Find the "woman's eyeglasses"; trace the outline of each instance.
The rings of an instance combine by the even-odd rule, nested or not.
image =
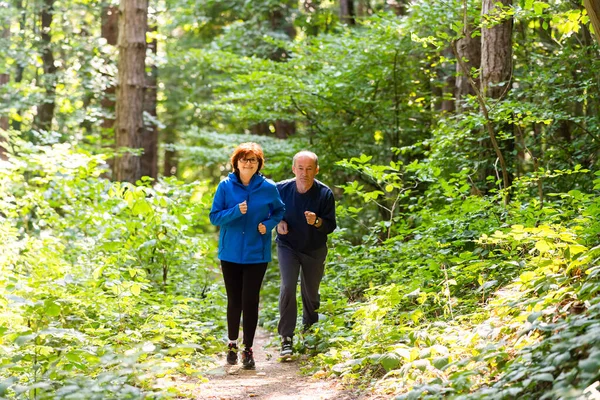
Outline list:
[[[251,165],[257,164],[258,160],[255,158],[245,159],[239,159],[240,162],[244,164],[249,164],[247,163],[253,164]]]

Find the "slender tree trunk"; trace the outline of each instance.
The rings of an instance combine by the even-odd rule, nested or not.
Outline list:
[[[349,25],[356,25],[355,15],[354,0],[340,0],[339,18],[341,23]]]
[[[512,17],[507,17],[502,21],[491,21],[498,11],[497,4],[510,7],[513,0],[482,0],[482,10],[483,24],[481,38],[481,94],[485,98],[497,101],[505,97],[511,87],[512,65],[512,43],[513,21]],[[512,176],[506,165],[502,165],[503,172],[504,190],[512,184]],[[506,141],[498,145],[501,153],[511,153],[514,148],[514,141]],[[499,129],[509,132],[513,132],[513,126],[505,124]],[[491,165],[486,172],[486,175],[494,174]],[[501,162],[503,157],[499,157]]]
[[[600,45],[600,0],[584,0],[584,4],[593,27],[596,39]]]
[[[168,127],[162,130],[163,138],[163,142],[166,146],[165,147],[164,159],[163,170],[163,176],[168,177],[177,175],[178,162],[177,158],[177,154],[175,150],[168,146],[177,143],[177,137],[174,129]]]
[[[114,6],[110,6],[106,7],[103,7],[101,13],[101,37],[107,40],[107,44],[114,46],[118,45],[119,23],[119,13],[118,7]]]
[[[478,71],[481,65],[481,39],[479,36],[473,37],[470,28],[464,37],[458,40],[456,48],[457,46],[458,57],[461,57],[464,61],[469,71],[475,70]],[[476,85],[479,86],[480,84],[479,78],[472,75],[466,76],[461,70],[459,63],[456,63],[456,108],[461,110],[464,106],[464,100],[467,95],[475,95],[474,89],[469,82],[469,78],[472,78]]]
[[[443,83],[439,90],[440,101],[436,102],[436,110],[450,113],[455,111],[456,81],[456,75],[453,70],[449,67],[448,63],[442,63],[437,69],[440,77]],[[443,52],[444,57],[448,59],[453,59],[452,47],[448,47]],[[432,91],[436,90],[435,86]]]
[[[106,150],[109,149],[114,152],[115,148],[115,134],[114,130],[115,122],[116,88],[114,84],[108,84],[104,91],[104,95],[100,100],[100,104],[105,114],[106,114],[100,123],[101,133],[101,147]],[[102,7],[101,14],[101,37],[105,39],[110,46],[117,46],[118,42],[119,24],[119,9],[115,6]],[[107,163],[114,176],[114,157],[109,157]],[[105,75],[107,81],[111,81],[113,77]]]
[[[35,120],[35,125],[37,129],[50,131],[52,127],[52,121],[54,116],[55,102],[56,75],[57,69],[54,63],[54,57],[51,45],[51,27],[54,10],[54,0],[44,0],[41,15],[41,26],[42,56],[43,68],[44,74],[41,79],[45,92],[45,97],[42,104],[38,106],[37,114]]]
[[[0,29],[0,37],[8,42],[8,40],[10,37],[10,31],[8,27],[10,26],[8,23],[4,24],[5,21],[2,21],[3,23]],[[6,154],[5,139],[0,135],[0,160],[6,160]],[[9,127],[9,121],[7,116],[0,116],[0,131],[7,131]],[[7,84],[10,79],[10,75],[6,73],[0,73],[0,87]]]
[[[157,55],[157,40],[153,39],[148,44],[148,48],[151,61],[150,73],[146,78],[146,90],[144,98],[144,111],[151,120],[144,122],[144,129],[142,139],[142,146],[144,150],[141,160],[141,175],[150,177],[156,180],[158,173],[158,130],[156,122],[157,112],[157,82],[158,70],[154,61]],[[154,24],[149,30],[149,32],[156,32],[156,27]]]
[[[407,5],[408,1],[406,0],[389,0],[385,2],[397,16],[403,16],[407,14]]]
[[[296,37],[296,31],[294,26],[289,19],[290,11],[295,8],[297,3],[291,0],[287,0],[272,12],[270,16],[270,23],[273,30],[283,32],[292,40]],[[275,129],[275,136],[281,138],[286,138],[296,133],[296,129],[295,122],[291,121],[279,120],[272,124]],[[259,135],[271,135],[271,123],[264,121],[259,123],[255,124],[250,127],[250,131],[254,134]],[[270,56],[271,60],[282,62],[286,62],[288,55],[283,48],[278,50]]]
[[[143,120],[145,81],[146,38],[148,5],[147,0],[121,0],[119,11],[119,38],[118,42],[119,52],[116,115],[115,129],[117,150],[123,147],[139,149],[144,127]],[[141,167],[140,156],[127,151],[116,157],[114,167],[114,178],[119,181],[126,181],[134,183],[141,177]]]
[[[22,16],[19,20],[19,31],[21,35],[20,40],[22,44],[25,40],[26,35],[25,30],[25,25],[27,15],[26,10],[23,4],[23,0],[16,0],[16,7]],[[23,78],[24,67],[22,62],[17,62],[15,66],[15,70],[14,81],[16,85],[21,82]],[[13,119],[11,123],[12,128],[16,131],[21,131],[21,123],[19,119]],[[20,110],[21,109],[17,108],[17,114],[21,114]]]
[[[508,18],[500,23],[496,23],[490,27],[483,26],[481,36],[481,92],[485,97],[498,100],[505,96],[510,88],[510,84],[512,72],[512,40],[513,22],[512,18]],[[497,11],[496,4],[501,3],[505,6],[510,6],[513,0],[483,0],[482,7],[482,14],[484,18],[488,15]]]
[[[357,13],[356,13],[359,18],[368,16],[373,14],[373,10],[370,4],[369,0],[358,0],[357,11]]]

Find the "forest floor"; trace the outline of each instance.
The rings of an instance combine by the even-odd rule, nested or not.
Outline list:
[[[279,341],[273,338],[272,334],[258,327],[253,350],[256,362],[256,370],[247,370],[241,369],[241,362],[233,366],[227,365],[225,359],[225,351],[222,355],[218,367],[206,372],[203,376],[208,380],[204,382],[190,378],[185,382],[181,382],[182,386],[186,386],[186,391],[193,399],[220,400],[234,400],[249,399],[272,400],[376,400],[388,398],[345,388],[336,380],[326,379],[317,379],[311,376],[302,375],[300,368],[305,358],[301,357],[292,361],[280,362],[278,358],[279,354]]]

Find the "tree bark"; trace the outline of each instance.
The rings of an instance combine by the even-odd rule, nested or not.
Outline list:
[[[596,39],[600,45],[600,0],[584,0],[584,4],[593,27]]]
[[[145,114],[152,117],[150,121],[145,121],[142,142],[142,146],[144,150],[141,160],[141,175],[150,177],[156,180],[158,169],[158,129],[156,124],[157,110],[157,82],[158,70],[154,61],[151,61],[150,72],[146,78],[146,90],[144,98],[144,110]],[[149,55],[151,60],[155,60],[157,53],[157,41],[154,37],[148,44]],[[149,30],[149,32],[156,32],[157,30],[154,24]]]
[[[101,37],[107,40],[107,44],[114,46],[118,45],[119,24],[118,26],[119,19],[118,8],[114,6],[109,6],[107,7],[103,7],[101,13]]]
[[[407,0],[389,0],[385,3],[390,6],[395,15],[400,16],[405,16],[407,13]]]
[[[19,20],[19,32],[21,36],[21,40],[25,42],[26,34],[25,29],[26,23],[27,13],[22,0],[16,1],[16,6],[21,16]],[[21,82],[23,78],[24,67],[22,62],[17,62],[15,65],[14,83],[17,84]],[[13,119],[11,123],[12,129],[17,131],[21,131],[21,121],[18,119]],[[21,116],[21,110],[17,107],[17,114]]]
[[[370,4],[369,0],[358,0],[357,11],[357,13],[356,13],[358,17],[365,17],[373,14],[373,10]]]
[[[490,27],[482,27],[481,42],[481,92],[485,97],[495,99],[500,99],[507,93],[510,88],[510,83],[512,72],[512,41],[513,21],[512,17],[505,20]],[[497,11],[496,4],[501,3],[505,6],[510,6],[513,0],[483,0],[482,7],[482,14],[484,18],[489,15]]]
[[[101,133],[101,145],[105,150],[110,148],[114,153],[115,145],[115,134],[114,130],[115,122],[116,88],[114,84],[109,84],[104,91],[104,96],[100,99],[100,104],[102,108],[107,115],[100,121]],[[119,24],[119,9],[115,6],[103,7],[101,11],[101,37],[105,39],[110,46],[117,46],[118,42]],[[114,157],[110,157],[107,161],[110,170],[114,172]],[[108,80],[113,77],[105,75]]]
[[[10,31],[8,26],[10,26],[7,22],[6,25],[3,22],[3,28],[0,28],[0,37],[8,42],[8,40],[10,37]],[[6,154],[5,139],[0,135],[0,160],[7,160]],[[7,131],[9,127],[9,121],[7,116],[0,116],[0,131]],[[10,79],[10,75],[7,73],[2,73],[0,76],[0,87],[7,84]]]
[[[344,24],[351,25],[356,25],[355,15],[354,0],[340,0],[340,8],[339,12],[340,22]]]
[[[278,8],[271,12],[270,19],[271,28],[275,31],[284,32],[292,41],[296,35],[296,31],[294,26],[289,19],[290,10],[296,7],[296,1],[288,0],[281,4]],[[282,120],[278,120],[273,123],[275,136],[281,138],[286,138],[296,132],[295,122]],[[271,135],[270,121],[263,121],[253,125],[249,129],[253,134],[260,135]],[[284,49],[277,49],[269,58],[274,61],[282,62],[286,62],[288,56]]]
[[[119,51],[116,114],[115,130],[117,151],[122,147],[139,149],[144,127],[143,122],[145,79],[146,37],[148,4],[147,0],[121,0],[119,11],[119,37],[118,41]],[[135,183],[141,176],[141,167],[140,156],[133,154],[128,150],[116,156],[114,168],[114,178],[119,181],[124,181]]]
[[[52,127],[52,121],[54,116],[55,102],[56,75],[57,69],[54,63],[54,57],[51,45],[51,27],[54,10],[54,0],[44,0],[41,15],[41,34],[42,56],[43,68],[44,74],[41,79],[45,92],[45,98],[42,103],[38,107],[34,125],[37,129],[50,131]]]
[[[499,100],[507,94],[511,87],[512,65],[512,43],[513,21],[512,16],[505,16],[503,20],[497,21],[499,9],[497,6],[500,2],[503,7],[508,7],[512,6],[512,0],[482,0],[482,18],[483,22],[481,40],[481,95],[488,99]],[[514,141],[505,141],[504,145],[495,143],[495,135],[490,135],[491,143],[501,164],[503,179],[503,189],[508,190],[513,179],[503,156],[504,152],[511,153],[514,148]],[[505,123],[500,129],[509,132],[513,132],[513,127]],[[493,175],[494,171],[490,165],[485,172],[486,176]],[[504,201],[508,203],[508,192]]]
[[[481,39],[479,36],[473,37],[470,28],[464,37],[458,40],[456,45],[458,54],[464,61],[468,70],[479,70],[481,63]],[[459,63],[456,63],[456,109],[463,109],[464,98],[469,95],[475,95],[475,91],[469,82],[469,78],[472,78],[476,85],[479,87],[480,81],[478,77],[474,77],[469,73],[470,76],[465,76],[465,73],[462,73]]]
[[[173,149],[171,149],[167,146],[173,144],[177,142],[177,138],[176,134],[174,130],[168,127],[163,130],[163,142],[166,146],[165,147],[164,159],[163,170],[163,176],[168,177],[177,175],[178,162],[177,157],[177,152]]]

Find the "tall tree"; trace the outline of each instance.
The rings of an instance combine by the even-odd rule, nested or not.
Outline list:
[[[600,0],[584,0],[584,5],[586,9],[594,30],[595,35],[598,42],[600,45]]]
[[[150,118],[144,119],[144,128],[142,138],[142,146],[144,150],[141,159],[141,175],[150,177],[156,179],[158,172],[158,129],[156,121],[157,113],[157,85],[158,69],[155,62],[158,44],[156,37],[156,25],[153,23],[149,30],[150,35],[152,38],[148,43],[148,55],[150,65],[149,72],[146,78],[146,90],[144,98],[144,114]]]
[[[407,10],[408,6],[407,5],[408,1],[406,0],[389,0],[385,2],[397,16],[403,16],[407,14]]]
[[[119,36],[118,43],[119,51],[115,130],[117,150],[123,147],[139,150],[144,127],[143,121],[144,95],[146,82],[145,65],[148,4],[147,0],[121,0],[119,11]],[[141,163],[140,156],[128,151],[116,156],[114,167],[114,178],[119,181],[127,181],[133,183],[141,177]]]
[[[279,3],[270,11],[268,18],[271,27],[274,32],[282,32],[291,40],[295,39],[296,33],[295,28],[291,19],[291,15],[297,4],[297,2],[290,0],[286,0],[285,2]],[[296,133],[296,124],[292,121],[278,120],[271,124],[267,121],[260,122],[250,127],[250,131],[254,134],[261,135],[268,135],[273,132],[277,138],[286,138]],[[286,62],[289,56],[284,48],[278,48],[268,57],[275,61]]]
[[[10,31],[8,21],[6,21],[6,26],[3,20],[2,27],[0,30],[0,41],[6,41],[7,44],[10,37]],[[9,124],[8,117],[4,115],[0,115],[0,131],[4,131],[8,130]],[[8,83],[11,76],[7,73],[0,73],[0,87]],[[0,135],[0,159],[7,159],[5,154],[6,150],[2,143],[6,140]]]
[[[355,17],[355,13],[354,0],[340,0],[340,21],[345,24],[352,25],[356,25]]]
[[[115,121],[114,117],[116,100],[115,101],[116,87],[112,84],[108,84],[100,101],[104,113],[106,114],[100,123],[101,133],[102,138],[101,145],[106,148],[108,144],[114,151],[114,143],[115,135],[114,131]],[[101,37],[105,39],[110,46],[117,46],[118,42],[119,24],[119,11],[117,6],[104,6],[101,11]],[[112,171],[114,168],[114,158],[110,157],[107,161],[109,167]],[[112,81],[112,76],[105,76],[107,81]]]
[[[482,5],[482,14],[486,20],[483,24],[481,35],[481,91],[487,98],[494,99],[499,99],[505,96],[510,87],[510,83],[512,72],[512,43],[513,19],[503,11],[504,9],[511,6],[513,0],[483,0]]]
[[[54,116],[56,85],[56,74],[57,70],[55,63],[54,55],[52,51],[51,36],[51,28],[54,11],[54,0],[44,0],[41,13],[41,35],[42,57],[44,75],[41,77],[42,85],[45,90],[45,98],[38,108],[34,126],[38,129],[49,131],[52,127],[52,120]]]
[[[483,0],[482,5],[481,64],[481,95],[487,99],[499,100],[506,95],[511,86],[512,66],[512,44],[513,18],[507,11],[512,4],[512,0]],[[503,188],[507,189],[512,181],[503,153],[502,146],[496,143],[495,133],[490,133],[491,144],[501,165],[503,177]],[[514,147],[514,141],[505,141],[507,149],[510,153]],[[494,173],[490,164],[486,172],[486,177]],[[506,125],[500,128],[509,132],[513,127]]]
[[[481,39],[479,35],[473,35],[469,25],[467,25],[465,36],[458,40],[456,45],[457,53],[457,57],[461,57],[464,61],[468,71],[479,71],[481,64]],[[476,85],[480,85],[479,76],[468,76],[462,72],[458,62],[456,66],[457,77],[455,82],[456,86],[456,108],[459,109],[463,106],[464,98],[469,95],[475,95],[474,87],[469,83],[469,78],[473,79]]]

